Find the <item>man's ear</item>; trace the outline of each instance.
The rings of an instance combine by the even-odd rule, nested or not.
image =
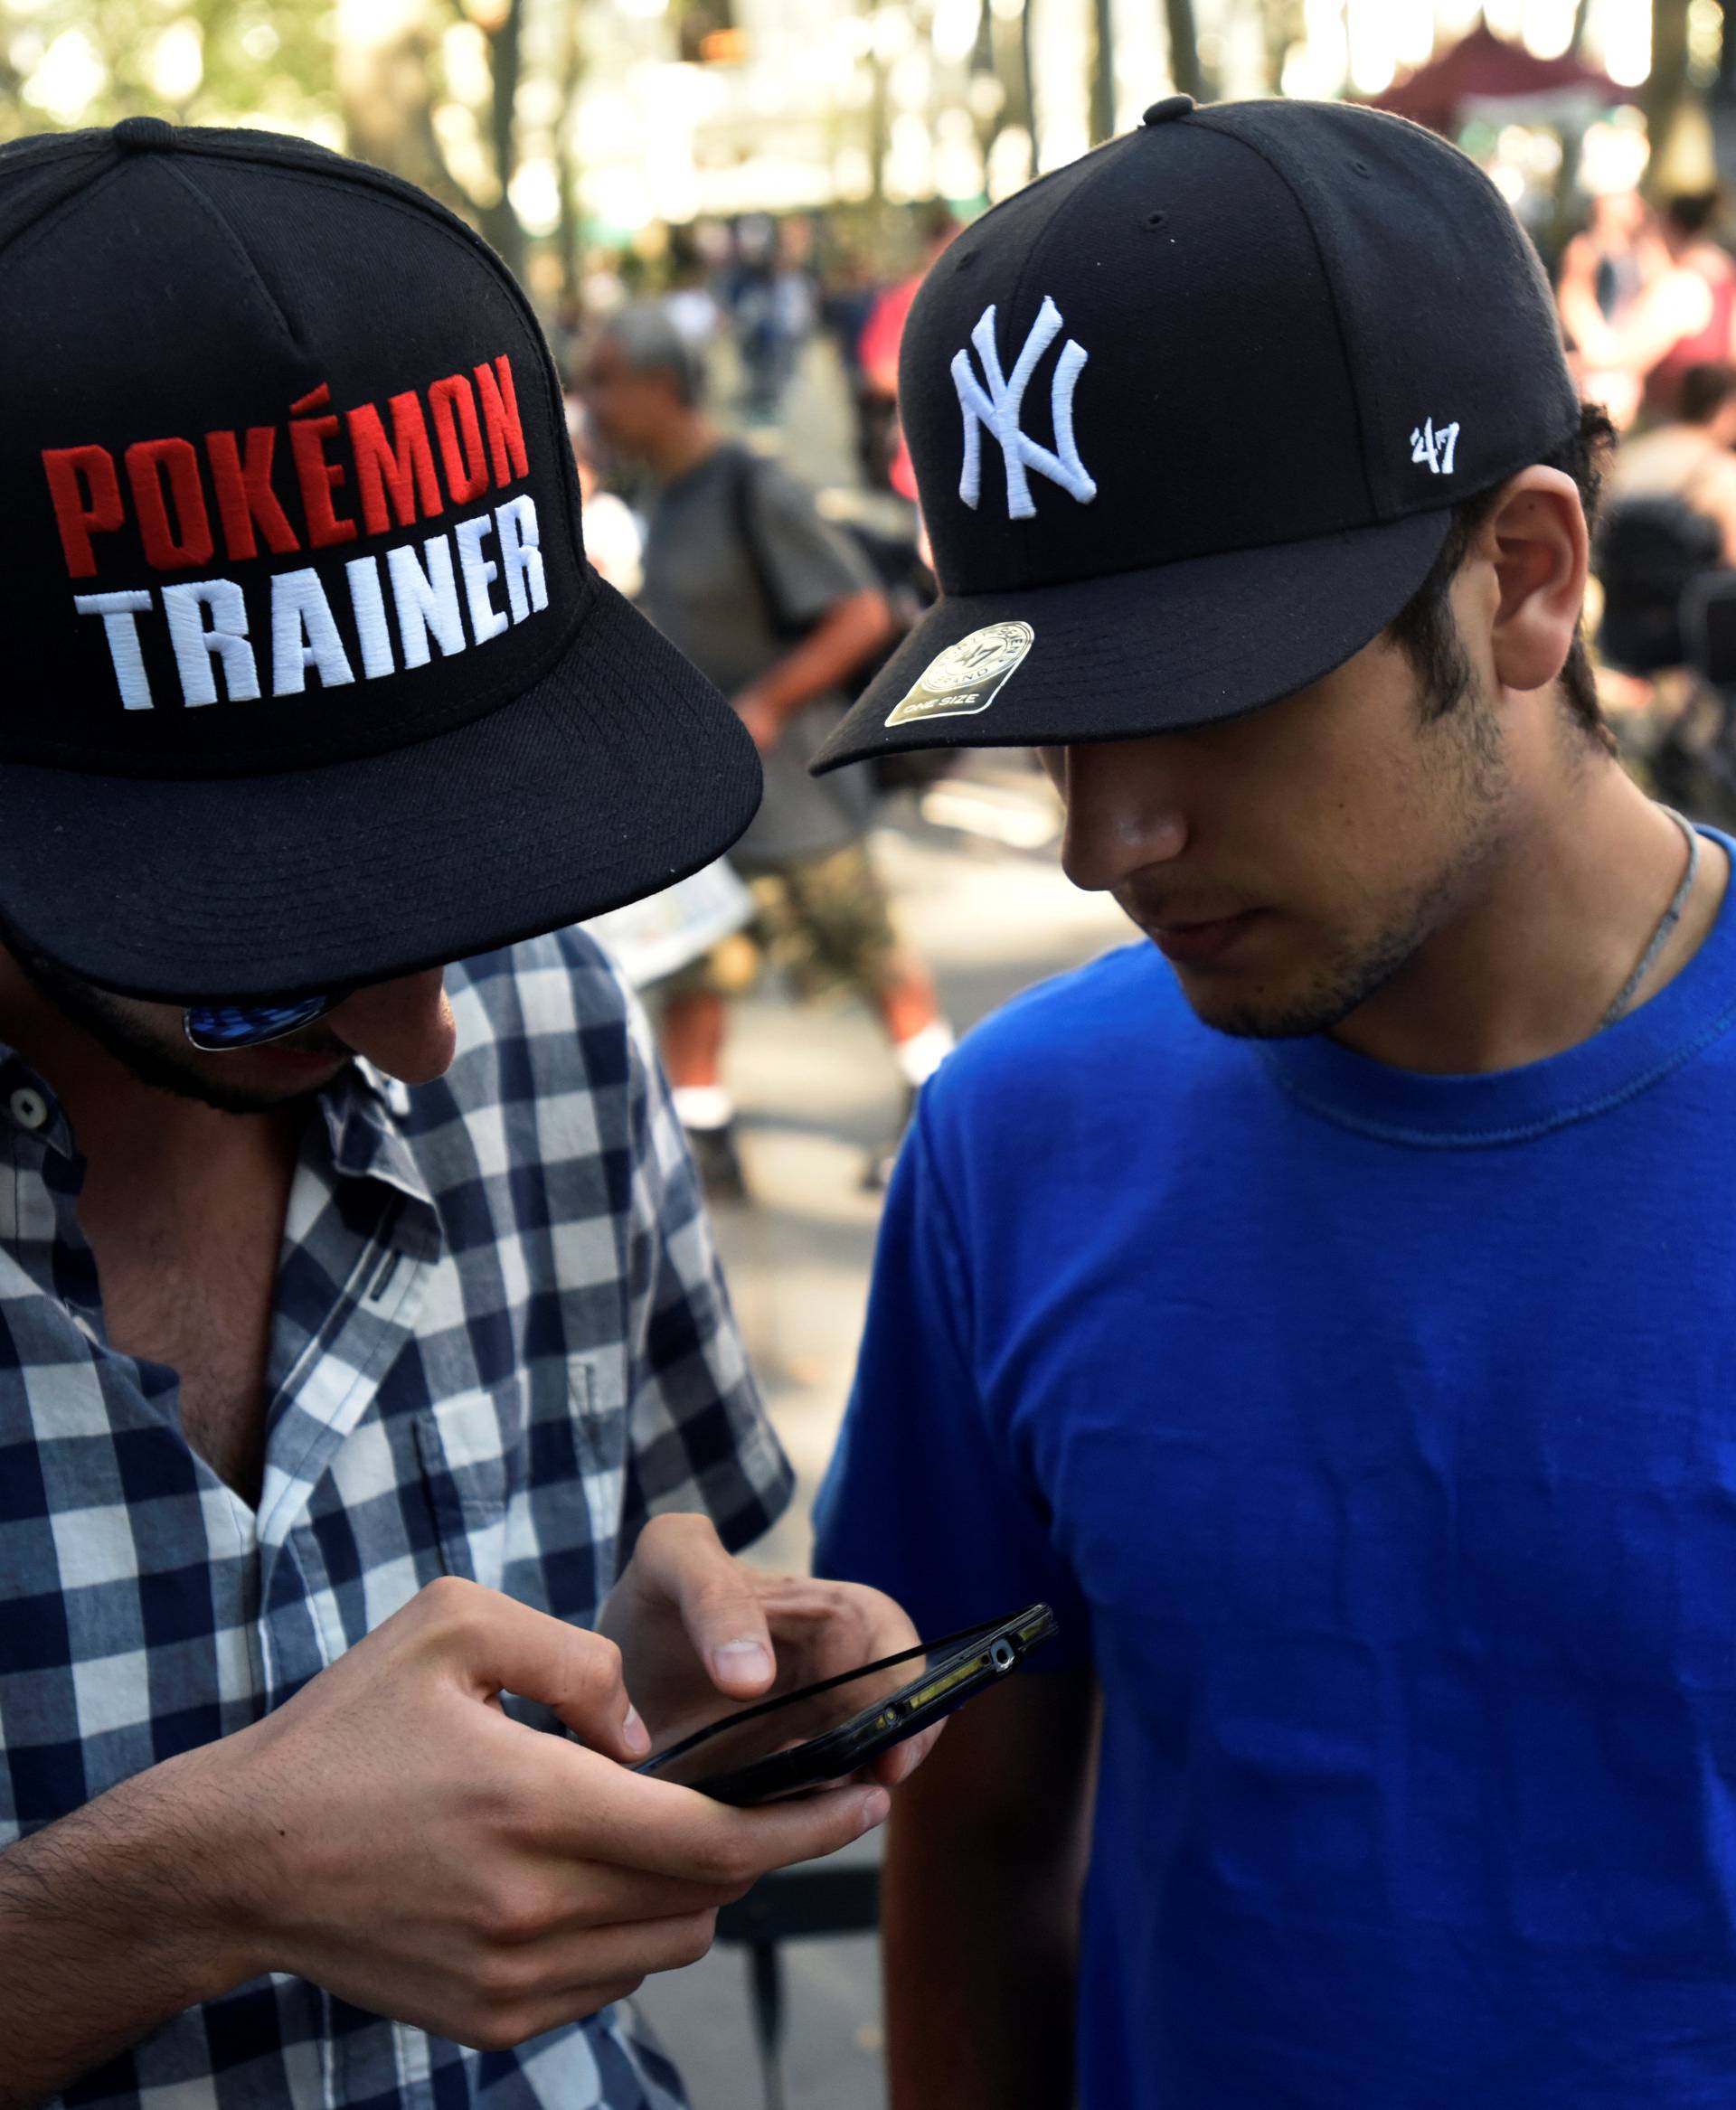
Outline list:
[[[1489,634],[1495,674],[1503,685],[1519,691],[1539,690],[1560,676],[1579,629],[1589,571],[1589,534],[1578,486],[1565,473],[1539,465],[1524,470],[1503,487],[1477,539],[1476,556],[1492,569],[1495,591]]]

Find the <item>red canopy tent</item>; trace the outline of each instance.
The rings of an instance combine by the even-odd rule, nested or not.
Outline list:
[[[1538,58],[1522,44],[1499,38],[1481,21],[1459,42],[1372,99],[1373,106],[1406,117],[1451,137],[1468,118],[1487,117],[1497,122],[1549,122],[1582,109],[1638,99],[1638,90],[1621,87],[1599,70],[1569,54],[1549,59]]]

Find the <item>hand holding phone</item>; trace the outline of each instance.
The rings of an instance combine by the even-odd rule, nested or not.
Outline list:
[[[649,1734],[648,1748],[661,1751],[713,1722],[731,1707],[796,1691],[918,1645],[918,1630],[893,1599],[866,1586],[768,1573],[730,1556],[708,1518],[674,1513],[651,1520],[599,1617],[599,1632],[619,1647],[624,1680]],[[875,1778],[892,1786],[918,1765],[927,1747],[921,1738],[901,1744],[876,1766]]]
[[[854,1774],[892,1748],[939,1724],[971,1699],[1024,1665],[1031,1652],[1057,1632],[1051,1607],[1041,1603],[1003,1620],[968,1628],[741,1710],[694,1731],[643,1761],[634,1769],[740,1806],[798,1795]]]

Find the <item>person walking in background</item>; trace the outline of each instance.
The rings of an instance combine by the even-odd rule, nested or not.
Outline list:
[[[637,599],[643,584],[643,532],[637,515],[619,495],[604,487],[596,457],[596,438],[583,405],[576,397],[569,396],[567,402],[569,429],[582,503],[587,559],[601,578],[627,598]]]
[[[832,340],[849,394],[854,427],[855,456],[863,484],[872,490],[885,487],[889,449],[885,439],[886,420],[861,355],[863,330],[883,292],[865,250],[853,244],[833,249],[830,266],[822,281],[819,314],[822,327]]]
[[[1678,419],[1621,444],[1609,475],[1607,509],[1592,557],[1603,600],[1596,637],[1604,700],[1620,730],[1629,763],[1651,788],[1684,810],[1722,824],[1733,815],[1730,720],[1717,652],[1707,657],[1712,630],[1701,611],[1736,560],[1736,365],[1707,363],[1683,375]]]
[[[1665,205],[1661,224],[1670,267],[1649,285],[1632,321],[1629,339],[1632,353],[1644,375],[1643,408],[1648,419],[1661,422],[1679,416],[1684,377],[1696,365],[1736,361],[1736,263],[1715,234],[1723,200],[1717,190],[1671,197]]]
[[[918,270],[882,292],[868,313],[855,353],[861,377],[859,414],[864,432],[863,451],[874,456],[874,482],[913,502],[917,496],[914,476],[898,418],[897,388],[900,347],[910,310],[926,276],[959,231],[959,223],[948,208],[937,205],[925,215],[922,226],[922,257]]]
[[[1682,376],[1676,418],[1624,443],[1616,454],[1609,479],[1608,496],[1612,508],[1635,500],[1673,499],[1717,524],[1722,538],[1724,564],[1736,566],[1736,364],[1709,362],[1691,368]]]
[[[1668,269],[1670,259],[1649,207],[1637,192],[1628,187],[1593,198],[1587,226],[1565,244],[1559,268],[1555,296],[1563,330],[1577,359],[1582,396],[1605,406],[1619,431],[1628,429],[1639,410],[1644,374],[1637,368],[1626,334],[1649,285]]]
[[[816,783],[807,767],[845,713],[844,684],[891,637],[892,619],[868,563],[842,532],[821,521],[810,496],[778,466],[722,438],[703,407],[700,367],[665,312],[646,304],[623,311],[597,341],[585,369],[584,397],[602,439],[618,458],[644,465],[656,482],[644,549],[643,611],[733,702],[761,751],[766,798],[731,859],[759,897],[767,949],[805,995],[841,987],[862,996],[882,1024],[908,1091],[920,1086],[953,1044],[929,975],[895,937],[884,890],[866,845],[873,795],[865,771]],[[722,1063],[731,982],[715,956],[664,985],[661,1042],[678,1110],[714,1199],[738,1198],[745,1192]],[[870,1178],[880,1178],[884,1154],[876,1154]]]
[[[672,235],[671,275],[669,287],[662,300],[676,327],[703,360],[708,354],[718,332],[722,313],[711,283],[711,271],[703,254],[688,231],[677,230]]]
[[[803,250],[805,236],[796,222],[777,222],[763,214],[750,214],[739,224],[737,236],[739,259],[731,309],[745,382],[741,411],[750,424],[776,424],[786,391],[817,316],[816,300]]]
[[[1067,872],[1115,898],[1145,939],[1024,997],[967,1040],[926,1088],[888,1198],[855,1390],[816,1514],[818,1570],[892,1589],[927,1633],[1052,1603],[1055,1668],[1018,1676],[962,1714],[892,1818],[883,1890],[891,2100],[901,2110],[1694,2110],[1729,2100],[1736,2061],[1736,1838],[1731,1824],[1736,1326],[1736,936],[1729,840],[1653,805],[1616,759],[1580,629],[1607,419],[1577,402],[1547,282],[1507,203],[1467,156],[1420,127],[1357,107],[1171,99],[1123,137],[995,208],[954,245],[911,310],[900,389],[944,596],[816,761],[984,739],[1041,747],[1065,803]]]

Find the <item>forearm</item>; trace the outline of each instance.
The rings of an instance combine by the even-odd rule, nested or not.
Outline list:
[[[254,1973],[242,1939],[222,1899],[235,1857],[223,1834],[222,1795],[201,1751],[156,1766],[0,1854],[0,2110],[29,2110],[143,2037],[172,2014],[226,1990]]]
[[[779,720],[787,719],[813,700],[840,687],[864,660],[892,636],[892,618],[882,595],[863,592],[836,605],[804,640],[751,684],[737,702],[751,702]]]
[[[895,1801],[882,1889],[890,2110],[1062,2110],[1073,2101],[1073,2011],[1079,1920],[1079,1879],[1075,1865],[1023,1860],[984,1841],[938,1853],[900,1832]]]

